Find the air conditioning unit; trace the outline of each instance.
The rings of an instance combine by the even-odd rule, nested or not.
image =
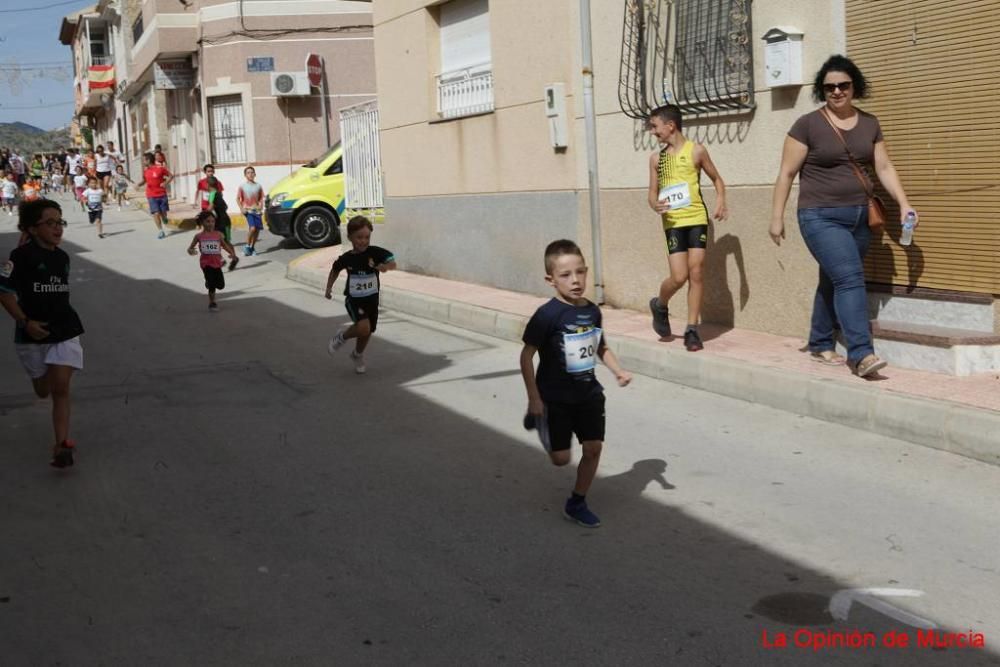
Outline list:
[[[308,96],[310,93],[310,87],[307,72],[302,71],[298,72],[271,72],[271,94],[277,96]]]

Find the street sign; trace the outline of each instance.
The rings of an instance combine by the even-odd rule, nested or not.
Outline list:
[[[321,56],[317,54],[311,53],[307,55],[305,65],[310,85],[314,87],[320,87],[323,73],[323,60]]]
[[[274,57],[249,57],[247,60],[247,72],[274,72]]]
[[[193,88],[195,84],[195,73],[189,61],[184,60],[176,61],[158,61],[154,63],[154,88],[163,90],[186,89]]]

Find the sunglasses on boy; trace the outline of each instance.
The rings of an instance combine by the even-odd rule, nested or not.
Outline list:
[[[68,222],[63,219],[58,219],[56,220],[46,220],[38,222],[35,226],[40,226],[45,225],[51,227],[68,227]]]

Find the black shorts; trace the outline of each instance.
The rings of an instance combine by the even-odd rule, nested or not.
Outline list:
[[[358,298],[347,296],[345,298],[345,306],[352,322],[356,323],[362,319],[368,319],[370,324],[370,330],[373,334],[376,329],[378,318],[378,314],[379,298],[377,294],[373,296]]]
[[[221,290],[225,288],[225,283],[224,274],[222,268],[209,267],[207,266],[202,268],[205,279],[205,288],[211,290]]]
[[[605,436],[605,397],[602,395],[581,404],[545,403],[545,414],[537,425],[539,436],[547,451],[561,451],[569,449],[572,443],[572,435],[576,435],[579,442],[592,441],[603,441]]]
[[[698,225],[664,229],[669,254],[685,252],[692,248],[703,249],[707,248],[708,238],[708,224],[703,225]]]
[[[109,171],[104,172],[100,171],[99,170],[96,174],[98,178],[99,181],[103,181],[104,178],[109,177],[113,174]]]
[[[101,220],[103,211],[101,210],[88,210],[89,222],[92,224],[99,220]]]

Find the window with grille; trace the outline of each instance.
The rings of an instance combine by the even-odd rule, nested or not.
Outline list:
[[[210,124],[212,162],[218,164],[246,163],[246,135],[242,99],[240,95],[211,97],[208,101]]]
[[[742,112],[754,109],[752,47],[751,0],[625,0],[622,54],[619,83],[619,98],[622,111],[634,118],[644,118],[652,109],[667,103],[677,104],[685,113]]]

